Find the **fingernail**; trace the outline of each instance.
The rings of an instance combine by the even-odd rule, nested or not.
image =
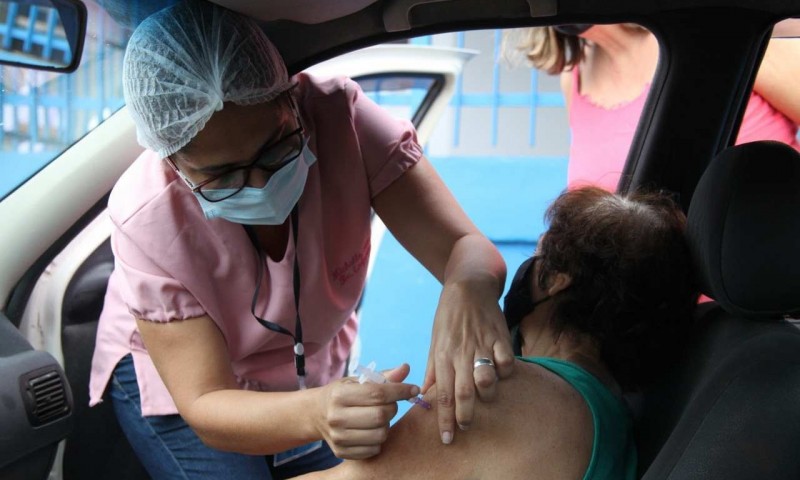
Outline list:
[[[460,430],[465,431],[469,430],[470,426],[468,425],[458,424]]]
[[[452,433],[448,431],[446,431],[442,433],[442,442],[447,445],[449,445],[452,441]]]
[[[417,396],[420,392],[420,388],[417,386],[412,386],[411,391],[412,396]]]

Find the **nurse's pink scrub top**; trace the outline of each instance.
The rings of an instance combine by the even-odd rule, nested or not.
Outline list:
[[[234,373],[242,389],[269,391],[290,391],[298,388],[291,337],[271,332],[254,320],[250,308],[257,275],[258,257],[242,225],[221,219],[207,220],[192,192],[156,154],[147,150],[131,165],[114,187],[107,207],[114,226],[110,241],[116,259],[99,324],[90,380],[90,406],[101,402],[112,372],[121,358],[132,352],[144,416],[177,414],[176,406],[160,378],[137,331],[135,317],[160,323],[207,315],[217,324],[225,339]],[[312,151],[318,159],[311,167],[299,204],[298,259],[301,279],[300,306],[306,356],[307,385],[321,386],[341,376],[358,328],[355,309],[363,290],[370,250],[370,219],[372,199],[415,164],[423,155],[411,123],[397,120],[368,99],[354,82],[344,78],[320,79],[300,73],[295,91]],[[268,258],[256,311],[262,317],[295,332],[295,312],[293,285],[294,243],[291,236],[284,258],[277,263]]]

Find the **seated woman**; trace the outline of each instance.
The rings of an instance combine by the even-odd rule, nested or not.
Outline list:
[[[301,477],[307,479],[440,478],[501,479],[635,479],[636,456],[630,415],[621,395],[657,375],[660,359],[666,359],[665,348],[688,327],[690,312],[697,299],[684,234],[685,216],[669,198],[654,194],[616,195],[597,188],[584,188],[563,193],[547,210],[548,231],[541,237],[536,254],[519,268],[505,299],[505,314],[522,350],[510,378],[496,384],[496,398],[490,409],[477,401],[473,424],[449,446],[439,440],[435,413],[415,406],[392,428],[380,455],[364,461],[347,461],[332,469]],[[475,379],[495,373],[490,362],[475,360]],[[426,394],[426,400],[436,408],[436,387]]]

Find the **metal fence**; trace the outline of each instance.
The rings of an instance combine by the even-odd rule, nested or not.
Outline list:
[[[128,34],[105,15],[92,16],[81,65],[73,74],[56,74],[19,68],[0,66],[0,77],[3,87],[0,91],[0,111],[2,115],[2,127],[0,131],[0,168],[4,174],[0,178],[0,198],[31,176],[118,109],[124,104],[121,80],[122,59]],[[35,29],[23,29],[26,36],[23,40],[36,44],[48,44],[53,51],[62,49],[64,40],[46,35]],[[40,27],[43,22],[33,6],[24,9],[11,2],[8,19],[15,12],[26,19],[37,18]],[[21,25],[29,25],[30,20],[5,21],[0,37],[5,41],[2,32],[12,31],[15,38],[22,36]]]
[[[529,78],[529,89],[525,91],[505,91],[501,89],[501,81],[502,67],[500,63],[494,60],[491,71],[486,73],[491,79],[491,88],[487,91],[479,93],[465,93],[464,88],[464,79],[462,75],[456,81],[456,90],[452,103],[454,117],[452,137],[454,145],[459,145],[461,136],[462,111],[464,107],[476,107],[489,109],[491,113],[490,131],[491,145],[496,146],[498,142],[498,130],[500,111],[504,108],[524,108],[528,110],[528,125],[527,132],[529,145],[535,145],[536,141],[537,111],[541,108],[564,108],[564,98],[560,92],[540,92],[539,86],[540,72],[534,69],[527,69],[526,73]],[[493,30],[493,43],[490,48],[485,49],[484,54],[490,55],[492,59],[499,59],[502,40],[502,30]],[[426,36],[412,39],[411,44],[429,45],[433,43],[433,36]],[[456,37],[456,46],[461,49],[466,47],[466,32],[457,32]]]

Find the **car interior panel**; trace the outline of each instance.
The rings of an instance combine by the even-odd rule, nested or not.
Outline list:
[[[58,442],[69,434],[73,426],[73,401],[69,384],[60,365],[49,353],[34,349],[4,315],[0,313],[0,378],[5,379],[0,385],[0,401],[3,407],[3,432],[0,436],[0,478],[14,480],[18,479],[47,478],[57,451]]]
[[[427,34],[463,30],[577,22],[611,23],[633,21],[647,26],[658,37],[662,55],[619,186],[619,192],[656,188],[672,191],[688,215],[687,235],[702,292],[715,300],[697,305],[691,335],[678,349],[668,373],[628,399],[634,415],[639,457],[639,477],[645,480],[800,479],[800,456],[793,451],[800,442],[800,331],[791,321],[800,316],[800,264],[797,245],[800,234],[800,153],[777,142],[757,142],[731,147],[774,23],[800,13],[800,2],[743,0],[666,2],[625,0],[614,2],[507,0],[495,1],[488,16],[485,0],[414,1],[366,0],[344,16],[309,23],[280,19],[262,25],[286,59],[290,74],[356,48]],[[59,441],[64,440],[61,473],[65,479],[149,479],[120,428],[109,401],[88,408],[89,378],[98,322],[114,261],[109,239],[92,252],[78,268],[65,290],[60,322],[63,365],[47,352],[35,350],[17,328],[33,286],[52,259],[104,206],[109,192],[101,192],[69,230],[46,233],[57,240],[19,278],[0,308],[0,378],[0,402],[11,414],[0,415],[0,479],[47,479],[55,460]],[[38,427],[31,418],[31,372],[48,377],[62,395],[48,396],[60,410]],[[114,176],[139,153],[131,121],[116,119],[124,124],[125,159],[116,158]],[[96,131],[74,145],[73,150],[99,138]],[[111,156],[116,147],[111,143],[101,145],[103,155]]]
[[[94,407],[89,407],[89,378],[97,328],[109,277],[114,267],[114,259],[108,239],[90,255],[77,271],[67,288],[62,307],[62,341],[64,356],[64,369],[74,393],[74,404],[75,426],[65,445],[63,470],[66,478],[95,479],[111,478],[130,479],[147,478],[146,472],[138,460],[118,424],[109,399]]]

